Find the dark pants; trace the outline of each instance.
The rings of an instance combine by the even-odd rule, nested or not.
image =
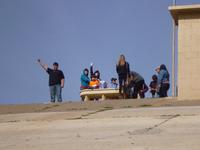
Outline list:
[[[167,91],[168,91],[170,87],[169,83],[162,83],[160,87],[159,93],[159,97],[167,97],[168,95],[167,96]]]
[[[155,98],[156,90],[152,90],[150,91],[152,95],[152,98]]]
[[[127,80],[127,76],[119,76],[119,93],[121,94],[123,90],[123,93],[125,93],[124,88],[125,90],[125,84]]]
[[[142,89],[143,91],[144,80],[142,80],[140,81],[136,83],[135,82],[134,91],[132,97],[132,98],[136,98],[135,99],[139,96],[137,95],[140,94],[140,97],[143,98],[145,97],[145,94],[140,92]]]

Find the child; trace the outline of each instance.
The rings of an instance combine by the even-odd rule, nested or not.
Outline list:
[[[152,78],[152,80],[149,86],[150,87],[150,91],[152,95],[152,98],[156,98],[155,97],[157,90],[158,80],[157,75],[153,75]]]
[[[117,79],[115,78],[111,78],[110,88],[117,89],[118,88]]]
[[[100,85],[100,82],[95,75],[93,75],[91,80],[89,84],[89,87],[92,89],[98,89]]]
[[[88,89],[89,87],[90,80],[88,76],[89,74],[89,70],[86,68],[85,68],[82,75],[81,76],[80,81],[81,79],[81,85],[80,89],[83,90],[84,89]]]
[[[104,89],[107,88],[107,82],[102,80],[100,82],[100,89]]]

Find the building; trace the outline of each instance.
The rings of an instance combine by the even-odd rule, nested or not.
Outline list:
[[[183,100],[200,100],[200,5],[185,5],[183,6],[171,6],[170,5],[169,10],[175,22],[175,23],[178,27],[178,77],[178,99]]]

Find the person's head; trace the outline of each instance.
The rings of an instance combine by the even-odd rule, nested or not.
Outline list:
[[[115,78],[111,78],[111,82],[113,83],[117,83],[117,79]]]
[[[84,74],[84,75],[88,76],[89,72],[89,71],[86,67],[83,72]]]
[[[157,81],[158,77],[157,79],[157,75],[153,75],[152,78],[153,81]]]
[[[166,66],[163,64],[160,66],[160,70],[165,70],[167,73],[167,77],[169,81],[170,76]]]
[[[94,75],[98,78],[100,78],[100,74],[99,70],[96,70],[94,73]]]
[[[96,81],[97,79],[98,78],[94,75],[92,75],[91,79],[92,81]]]
[[[54,62],[53,65],[53,70],[58,70],[59,66],[60,65],[56,62]]]
[[[163,64],[160,66],[160,70],[166,70],[167,72],[167,69],[165,65]]]
[[[160,66],[156,68],[155,70],[158,74],[160,72]]]
[[[118,65],[122,66],[125,65],[126,59],[125,61],[125,56],[124,55],[120,55],[118,63]]]

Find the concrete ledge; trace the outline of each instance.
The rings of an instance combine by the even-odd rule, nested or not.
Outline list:
[[[176,24],[177,25],[178,25],[178,21],[180,16],[185,15],[192,14],[192,15],[196,14],[200,14],[200,6],[199,4],[197,5],[190,5],[174,6],[169,6],[168,9],[170,12]]]
[[[82,90],[80,93],[80,95],[82,99],[82,100],[86,101],[96,99],[100,99],[104,100],[109,99],[118,99],[119,95],[120,95],[119,93],[119,89],[113,89],[108,88],[104,89],[92,89],[94,90],[88,89]]]

